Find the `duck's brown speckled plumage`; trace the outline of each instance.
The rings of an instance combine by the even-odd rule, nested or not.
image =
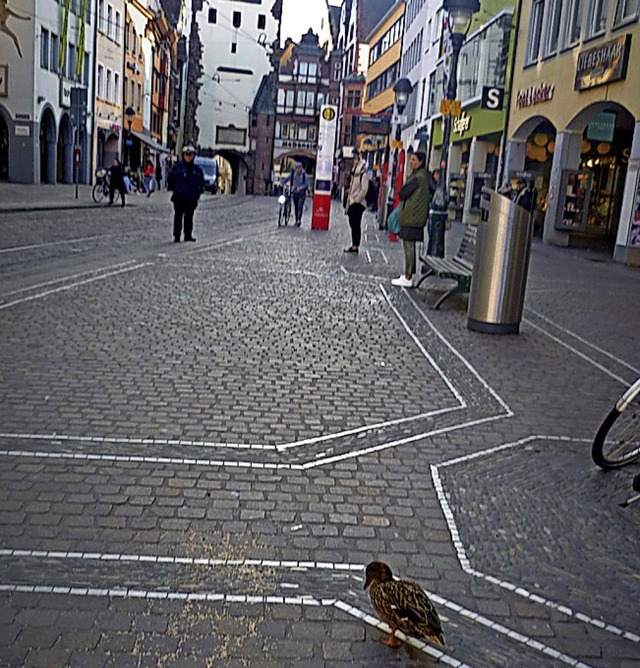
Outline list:
[[[371,602],[380,619],[387,623],[391,629],[391,635],[386,644],[396,647],[400,644],[395,638],[395,633],[398,629],[408,636],[424,639],[444,647],[445,642],[440,620],[432,603],[425,592],[417,583],[407,580],[394,580],[390,567],[382,562],[372,562],[367,567],[366,572],[365,589],[369,588]]]

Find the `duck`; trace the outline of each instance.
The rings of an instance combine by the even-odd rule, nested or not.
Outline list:
[[[396,648],[403,643],[394,636],[398,630],[408,636],[427,640],[442,647],[446,646],[441,623],[436,609],[424,590],[416,583],[410,580],[395,580],[391,569],[385,562],[374,561],[367,565],[364,587],[365,592],[369,587],[369,594],[372,605],[380,619],[388,624],[391,630],[390,638],[380,640],[385,645]]]

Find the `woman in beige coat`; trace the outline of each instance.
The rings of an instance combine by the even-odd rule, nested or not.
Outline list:
[[[361,223],[363,214],[366,208],[366,197],[369,186],[368,167],[366,161],[360,158],[360,154],[355,150],[353,154],[354,160],[354,165],[351,174],[351,180],[345,210],[348,216],[352,239],[351,245],[343,252],[354,253],[358,253],[361,239]]]

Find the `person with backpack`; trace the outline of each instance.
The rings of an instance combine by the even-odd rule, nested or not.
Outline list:
[[[343,251],[349,253],[358,253],[361,240],[361,227],[362,217],[366,208],[366,201],[369,185],[368,166],[366,162],[360,155],[358,151],[354,151],[353,156],[353,165],[351,173],[351,179],[345,209],[351,230],[352,244]]]

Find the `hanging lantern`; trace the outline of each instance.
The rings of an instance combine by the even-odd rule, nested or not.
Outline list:
[[[597,149],[597,153],[601,155],[605,155],[609,153],[611,146],[609,143],[603,142],[598,144]]]
[[[534,143],[538,146],[544,146],[548,143],[548,139],[547,135],[542,133],[539,133],[534,136]]]
[[[582,143],[581,150],[581,154],[588,153],[591,149],[591,143],[586,140],[583,140]]]

